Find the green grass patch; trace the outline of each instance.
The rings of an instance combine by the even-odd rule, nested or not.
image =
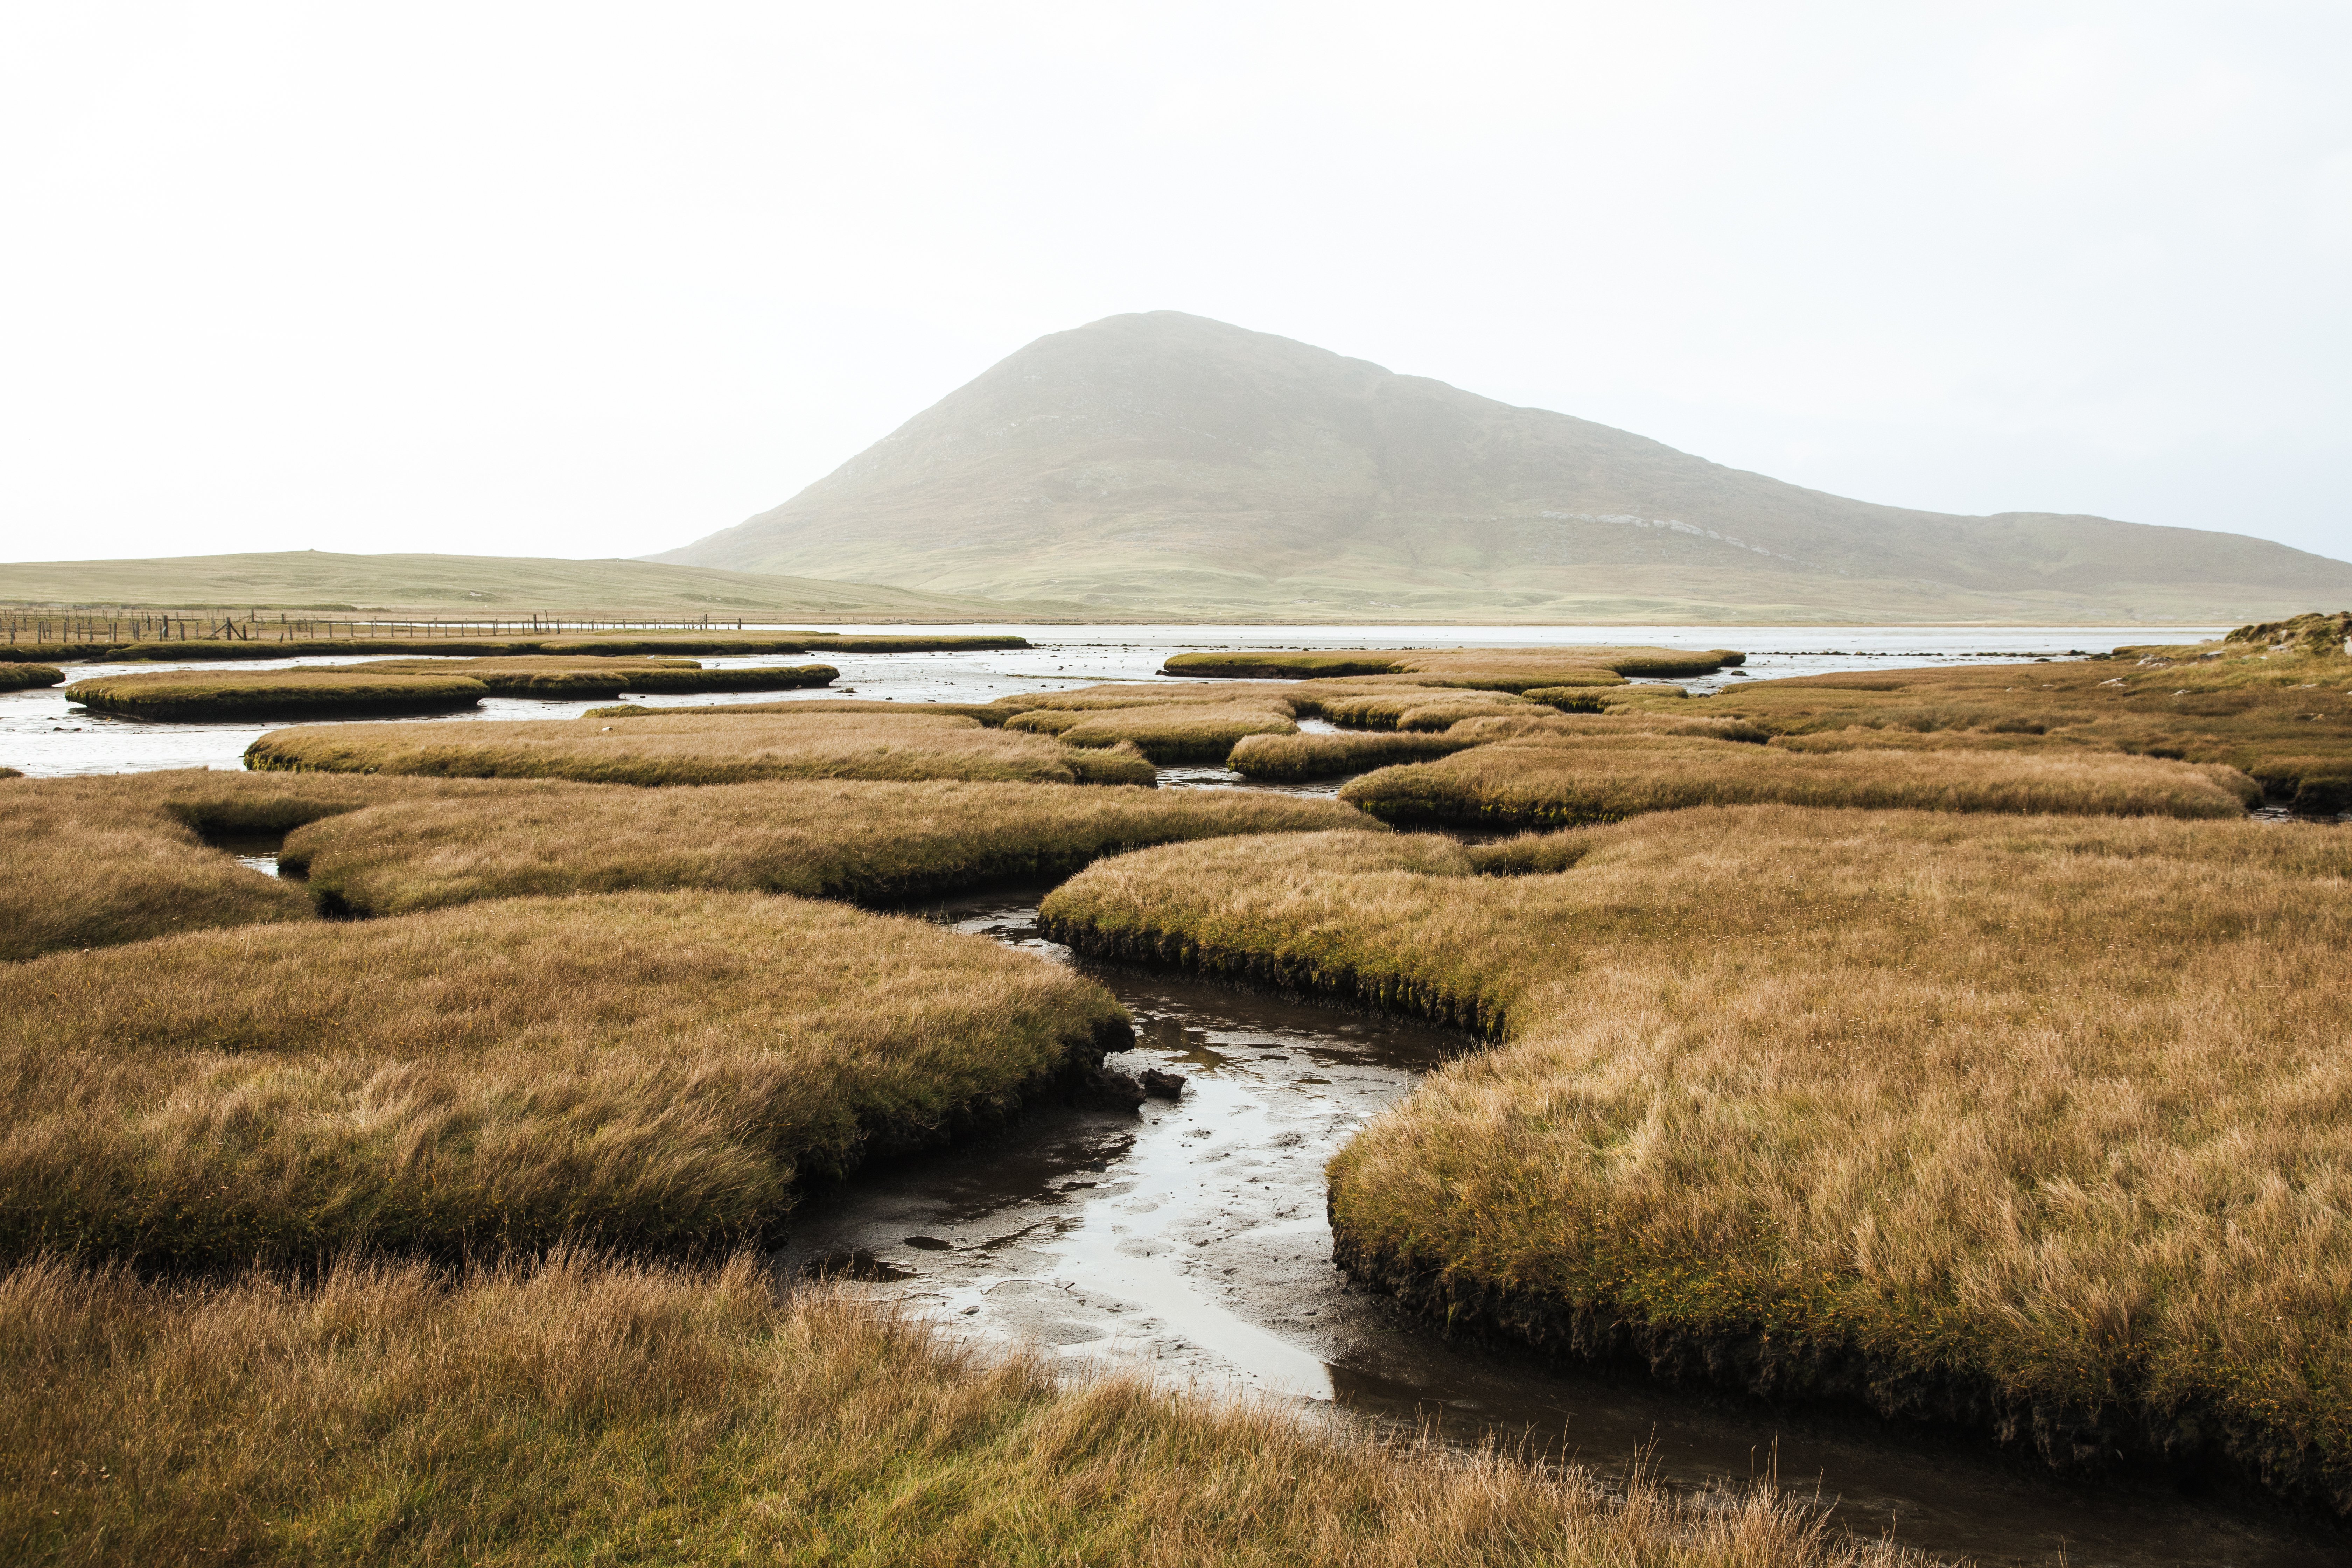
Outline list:
[[[38,663],[0,663],[0,691],[41,688],[57,685],[64,680],[64,673],[54,666]]]
[[[175,671],[110,676],[77,681],[66,689],[67,698],[93,710],[153,721],[189,722],[313,714],[427,712],[477,705],[490,690],[483,682],[460,675],[368,672],[362,666],[263,671]]]
[[[255,770],[302,770],[478,778],[552,778],[641,785],[707,784],[790,778],[841,778],[904,781],[943,779],[1025,783],[1154,784],[1151,763],[1133,750],[1087,751],[1060,745],[1046,737],[1009,732],[951,716],[773,711],[746,716],[724,708],[641,714],[628,719],[481,723],[320,726],[271,731],[247,748],[246,764]]]
[[[317,1258],[362,1243],[435,1251],[584,1240],[670,1247],[751,1238],[773,1229],[803,1176],[846,1173],[875,1150],[925,1146],[963,1123],[1005,1116],[1058,1075],[1088,1068],[1129,1037],[1125,1015],[1107,991],[1060,966],[914,921],[779,896],[680,893],[506,900],[370,923],[260,924],[36,960],[0,972],[0,1089],[10,1135],[0,1145],[0,1253],[210,1265]]]
[[[1081,952],[1302,988],[1477,1028],[1500,1043],[1444,1068],[1353,1141],[1331,1165],[1331,1211],[1342,1264],[1437,1320],[1569,1353],[1636,1356],[1670,1373],[1708,1373],[1775,1400],[1862,1400],[1894,1420],[1957,1422],[1995,1433],[2063,1468],[2210,1467],[2340,1515],[2352,1510],[2352,1106],[2343,1021],[2352,1008],[2352,837],[2318,826],[1744,808],[1664,814],[1473,851],[1440,838],[1328,835],[1168,847],[1097,863],[1045,901],[1046,928]]]

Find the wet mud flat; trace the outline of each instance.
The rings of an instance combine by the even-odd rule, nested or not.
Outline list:
[[[1475,1042],[1424,1025],[1184,977],[1087,964],[1137,1017],[1138,1047],[1108,1065],[1181,1075],[1181,1098],[1148,1100],[1139,1112],[1045,1107],[1003,1131],[940,1153],[872,1166],[847,1184],[809,1194],[776,1261],[786,1278],[832,1277],[895,1301],[982,1343],[1028,1343],[1084,1367],[1140,1371],[1174,1386],[1298,1401],[1310,1409],[1422,1428],[1469,1445],[1492,1437],[1538,1457],[1575,1460],[1606,1476],[1638,1466],[1676,1488],[1772,1479],[1794,1500],[1824,1507],[1840,1528],[1980,1563],[2312,1568],[2352,1560],[2352,1537],[2285,1521],[2261,1504],[2181,1496],[2153,1486],[2079,1487],[2038,1474],[1968,1441],[1833,1414],[1780,1411],[1720,1393],[1664,1386],[1631,1370],[1559,1363],[1526,1352],[1454,1341],[1334,1268],[1322,1166],[1360,1126],[1409,1092],[1420,1076]],[[1037,931],[1033,889],[971,897],[920,910],[960,930],[1071,963]]]

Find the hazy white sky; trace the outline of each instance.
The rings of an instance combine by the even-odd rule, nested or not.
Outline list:
[[[1285,5],[280,5],[18,3],[0,10],[0,559],[304,548],[601,555],[667,549],[772,505],[1031,338],[1126,310],[1181,309],[1641,432],[1710,458],[1866,500],[1967,512],[2047,508],[2246,532],[2352,557],[2352,4],[2288,4]]]

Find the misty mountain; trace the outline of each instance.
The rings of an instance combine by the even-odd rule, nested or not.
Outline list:
[[[2352,565],[2241,535],[2040,512],[1963,517],[1861,502],[1720,466],[1647,438],[1559,413],[1518,407],[1288,340],[1173,311],[1118,316],[1033,342],[776,509],[651,561],[1005,599],[1073,601],[1104,613],[1268,618],[1790,620],[2245,620],[2352,599]]]

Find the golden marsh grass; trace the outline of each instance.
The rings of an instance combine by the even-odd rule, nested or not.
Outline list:
[[[496,695],[555,700],[614,697],[625,691],[653,693],[718,692],[799,689],[829,685],[839,672],[827,665],[706,668],[689,658],[539,656],[456,660],[375,660],[352,668],[372,672],[461,675],[480,680]]]
[[[1350,1144],[1332,1164],[1332,1210],[1343,1262],[1425,1310],[1566,1353],[1634,1353],[1670,1375],[1708,1368],[1776,1398],[1862,1399],[1894,1417],[1969,1422],[2073,1468],[2150,1460],[2233,1468],[2281,1495],[2352,1510],[2352,838],[2315,826],[1749,808],[1677,812],[1474,852],[1509,877],[1472,876],[1474,855],[1444,839],[1336,835],[1162,847],[1097,864],[1048,898],[1047,924],[1083,951],[1169,963],[1417,1011],[1495,1034],[1503,1044],[1448,1066]]]
[[[1435,762],[1381,769],[1344,785],[1342,798],[1384,821],[1564,827],[1697,805],[1767,803],[1863,808],[1914,807],[1953,812],[2052,813],[2213,817],[2239,817],[2260,795],[2252,782],[2231,769],[2100,752],[1950,751],[1929,754],[1873,750],[1822,754],[1686,736],[1623,733],[1558,742],[1513,741],[1480,746]]]
[[[778,711],[751,715],[706,709],[679,713],[649,713],[628,720],[338,725],[277,731],[259,738],[247,752],[247,767],[464,777],[545,778],[643,785],[705,784],[793,778],[847,778],[905,782],[935,779],[1035,783],[1153,784],[1152,765],[1132,750],[1086,751],[1060,746],[1047,737],[1013,733],[951,716]]]
[[[1055,964],[917,921],[781,896],[678,893],[492,901],[390,921],[247,926],[35,960],[0,971],[0,1250],[183,1265],[310,1258],[362,1243],[436,1251],[584,1239],[631,1245],[704,1245],[760,1236],[784,1215],[802,1176],[845,1173],[875,1148],[923,1146],[963,1123],[1008,1116],[1058,1073],[1086,1068],[1128,1035],[1124,1013],[1103,988]]]
[[[77,681],[65,689],[68,700],[96,710],[156,721],[196,721],[331,711],[422,712],[476,705],[490,690],[483,682],[457,674],[364,673],[360,667],[258,671],[169,671],[109,676]]]
[[[1242,792],[1104,790],[1054,784],[828,782],[767,783],[681,790],[566,790],[525,799],[499,795],[386,805],[316,823],[287,839],[283,863],[306,872],[313,893],[341,910],[380,916],[494,898],[642,889],[756,890],[884,902],[997,882],[1054,880],[1104,855],[1153,844],[1219,835],[1315,831],[1372,826],[1357,811],[1338,802]]]
[[[104,946],[199,929],[308,918],[311,901],[299,889],[238,864],[231,856],[205,847],[201,836],[273,834],[329,816],[390,800],[449,799],[488,794],[515,802],[572,786],[325,775],[264,775],[186,770],[123,775],[15,780],[0,792],[0,851],[10,874],[0,885],[0,961],[22,960],[52,951]]]
[[[1918,733],[2047,732],[2091,748],[2234,766],[2261,782],[2270,797],[2316,812],[2352,808],[2352,658],[2218,642],[2204,647],[2090,660],[1880,671],[1750,683],[1692,703],[1790,736],[1860,728]],[[1646,702],[1639,688],[1625,700]]]
[[[263,1279],[175,1287],[37,1262],[0,1275],[0,1558],[56,1563],[588,1563],[756,1562],[854,1564],[1276,1563],[1342,1568],[1856,1568],[1896,1560],[1883,1546],[1847,1542],[1759,1497],[1678,1500],[1639,1485],[1622,1503],[1585,1475],[1317,1427],[1288,1413],[1173,1395],[1124,1377],[1074,1380],[1046,1359],[980,1355],[915,1324],[819,1291],[780,1296],[756,1257],[705,1268],[621,1261],[568,1250],[541,1261],[444,1273],[414,1263],[344,1262],[310,1286]]]
[[[1448,733],[1373,731],[1332,734],[1312,733],[1253,735],[1233,747],[1227,765],[1246,777],[1267,782],[1293,782],[1354,773],[1395,763],[1423,761],[1449,754],[1483,742]]]
[[[1287,708],[1228,702],[1159,704],[1130,709],[1078,712],[1078,722],[1057,731],[1061,742],[1074,747],[1098,748],[1131,744],[1157,763],[1223,763],[1236,743],[1248,737],[1296,733],[1297,726]],[[1044,718],[1042,711],[1024,717]]]

